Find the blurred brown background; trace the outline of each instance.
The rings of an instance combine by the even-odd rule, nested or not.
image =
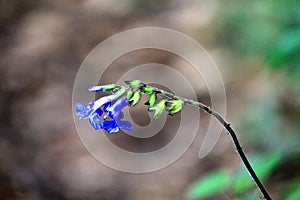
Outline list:
[[[174,164],[160,171],[138,175],[122,173],[111,169],[96,161],[85,149],[81,143],[75,129],[72,115],[73,109],[71,103],[73,82],[80,65],[89,52],[99,43],[112,35],[128,29],[147,26],[157,26],[174,29],[191,36],[206,48],[220,69],[225,82],[227,91],[228,113],[227,118],[238,131],[247,133],[238,135],[247,153],[255,152],[259,154],[280,147],[285,152],[299,152],[298,132],[299,116],[299,76],[288,78],[287,73],[297,74],[300,70],[297,62],[292,64],[297,73],[281,70],[277,71],[266,67],[265,59],[269,52],[261,52],[258,56],[254,47],[256,43],[259,49],[266,49],[260,41],[265,41],[275,29],[267,30],[256,35],[250,34],[265,29],[250,29],[253,21],[238,15],[232,15],[245,6],[236,7],[235,1],[229,1],[228,8],[224,9],[225,5],[219,1],[178,1],[161,0],[149,1],[127,0],[122,1],[88,0],[0,0],[0,7],[0,173],[0,198],[17,200],[76,199],[123,199],[127,200],[168,199],[184,199],[187,188],[192,182],[206,173],[218,168],[224,168],[234,171],[240,166],[240,162],[227,135],[223,134],[212,152],[205,158],[201,160],[197,158],[199,142],[204,136],[198,136],[189,151]],[[299,159],[296,155],[297,159],[290,159],[288,163],[284,162],[276,168],[266,185],[270,192],[280,198],[284,196],[285,183],[292,178],[289,174],[298,175]],[[126,69],[140,63],[155,62],[177,66],[179,61],[172,55],[149,51],[132,54],[132,60],[126,63]],[[216,195],[210,199],[233,199],[235,195],[228,191]],[[200,100],[209,104],[209,97],[205,88],[197,93]],[[282,32],[276,29],[277,33],[270,42],[266,42],[270,50],[277,48],[268,44],[275,44]],[[201,125],[203,129],[207,128],[207,116],[201,112]],[[142,147],[134,143],[123,141],[123,145]],[[263,14],[273,9],[262,5]],[[294,16],[298,17],[293,27],[298,26],[299,16]],[[189,72],[184,69],[178,67],[184,74]],[[244,34],[241,28],[248,28]],[[273,24],[272,20],[265,24]],[[250,48],[249,52],[242,50]]]

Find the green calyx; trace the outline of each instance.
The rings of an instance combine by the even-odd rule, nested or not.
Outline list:
[[[114,84],[108,84],[103,86],[103,91],[114,91],[112,90],[116,89],[116,85]]]
[[[144,87],[143,85],[140,89],[142,93],[143,92],[145,94],[149,95],[153,94],[154,90],[152,87],[144,85]]]
[[[141,99],[141,92],[140,91],[136,91],[128,101],[129,101],[130,105],[135,106]]]
[[[131,87],[131,88],[136,89],[140,87],[141,81],[139,80],[132,80],[130,81],[124,81],[125,83]]]
[[[127,90],[126,99],[129,101],[132,97],[134,92],[132,91],[134,90],[129,89],[131,90]]]
[[[178,99],[174,100],[170,100],[166,102],[166,109],[167,109],[169,114],[172,115],[176,113],[181,111],[182,110],[184,105],[184,101],[180,100],[181,99]]]
[[[126,87],[122,86],[118,91],[116,91],[115,95],[119,98],[123,96],[126,92],[126,90],[127,92]]]
[[[145,104],[146,105],[150,106],[148,107],[153,107],[156,102],[157,98],[157,97],[156,93],[155,93],[151,94],[151,95],[148,100]]]
[[[117,87],[113,89],[112,92],[115,93],[119,91],[121,89]]]
[[[164,112],[166,108],[166,100],[161,100],[161,101],[152,107],[150,107],[149,106],[148,111],[153,112],[154,112],[154,116],[153,117],[154,119],[158,119]]]

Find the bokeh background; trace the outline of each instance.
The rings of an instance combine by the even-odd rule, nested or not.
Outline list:
[[[219,67],[224,80],[227,92],[227,119],[236,130],[246,153],[274,199],[300,199],[300,70],[300,2],[296,0],[287,1],[281,0],[223,1],[193,0],[189,1],[169,0],[140,1],[136,0],[111,1],[99,0],[0,0],[0,162],[0,198],[17,200],[84,199],[123,199],[128,200],[167,199],[259,199],[260,194],[242,166],[229,137],[223,133],[211,153],[203,159],[198,159],[199,143],[204,136],[198,136],[188,151],[175,164],[156,172],[137,175],[118,172],[101,164],[89,154],[79,140],[73,120],[72,95],[73,81],[81,63],[91,50],[100,42],[116,33],[136,27],[157,26],[174,29],[187,34],[203,45]],[[114,78],[137,64],[155,62],[172,66],[183,73],[189,74],[191,69],[180,67],[180,61],[176,56],[158,51],[146,50],[128,54],[125,59],[117,61],[107,74],[105,81],[113,82]],[[135,151],[143,151],[152,145],[141,140],[127,141],[115,134],[112,139],[119,145]],[[137,123],[143,125],[149,123],[146,113],[141,111],[143,107],[132,114]],[[179,118],[174,115],[163,133],[172,134],[176,129]],[[209,95],[205,87],[197,89],[198,99],[209,104]],[[170,138],[164,135],[153,140],[151,144],[165,144]],[[209,120],[206,114],[201,112],[201,129],[205,129]],[[194,84],[198,81],[191,79]]]

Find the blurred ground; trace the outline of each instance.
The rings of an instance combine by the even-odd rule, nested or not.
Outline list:
[[[226,84],[228,99],[228,119],[235,127],[240,119],[239,113],[245,112],[250,103],[265,96],[271,90],[279,89],[285,96],[288,92],[282,89],[281,75],[275,76],[275,81],[271,82],[269,72],[261,68],[262,62],[255,58],[239,61],[223,46],[218,46],[214,24],[216,20],[219,3],[215,1],[159,1],[144,1],[128,0],[124,1],[84,0],[44,0],[38,1],[0,0],[0,125],[0,199],[35,199],[39,200],[56,199],[123,199],[127,200],[150,199],[184,199],[183,194],[190,183],[207,172],[222,167],[234,170],[239,166],[239,159],[236,155],[226,134],[222,135],[214,149],[209,156],[201,160],[197,159],[198,145],[204,136],[198,136],[189,151],[173,165],[157,172],[140,175],[125,174],[106,167],[97,161],[85,150],[76,132],[72,116],[73,109],[71,103],[73,82],[77,71],[84,58],[98,43],[114,34],[134,27],[157,26],[175,29],[189,35],[198,41],[207,49],[219,67]],[[149,52],[135,54],[125,66],[134,66],[138,63],[157,62],[177,66],[180,61],[169,55]],[[293,111],[286,113],[286,119],[291,118],[292,127],[296,123],[293,108],[298,105],[284,98],[279,98],[285,103],[281,104]],[[202,101],[210,102],[205,88],[197,93]],[[203,130],[207,127],[207,117],[201,112]],[[225,193],[213,199],[232,199],[229,194]],[[268,182],[271,191],[277,190]],[[185,69],[177,68],[188,74]]]

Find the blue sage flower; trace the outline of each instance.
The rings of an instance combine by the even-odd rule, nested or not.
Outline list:
[[[118,96],[114,95],[110,95],[100,98],[99,100],[90,102],[87,107],[81,103],[77,103],[75,106],[75,112],[80,118],[81,119],[89,119],[89,121],[92,127],[96,130],[102,129],[103,127],[103,123],[99,117],[103,114],[103,111],[107,110],[107,108],[112,104],[110,103],[118,98]],[[101,107],[103,107],[103,109],[102,111]]]
[[[81,103],[78,103],[74,106],[76,107],[75,112],[80,118],[81,119],[85,119],[93,117],[94,114],[97,113],[100,115],[102,115],[102,110],[100,110],[101,107],[105,105],[106,109],[109,106],[112,101],[117,99],[118,97],[115,95],[111,95],[100,98],[96,101],[93,101],[88,104],[88,106],[85,106],[85,105]]]
[[[75,107],[76,107],[75,112],[81,119],[88,119],[92,127],[96,130],[103,129],[110,133],[117,132],[121,129],[128,130],[132,131],[132,126],[129,121],[120,120],[124,118],[124,114],[122,111],[123,108],[128,105],[128,101],[124,99],[116,100],[121,96],[114,94],[112,95],[106,96],[99,99],[100,100],[90,102],[87,107],[81,103],[77,103]],[[103,121],[100,117],[104,114]],[[111,118],[112,119],[107,119],[107,116]],[[116,102],[113,104],[112,106],[112,102]]]
[[[112,131],[113,132],[118,132],[120,128],[121,129],[132,131],[132,126],[130,122],[125,120],[120,120],[124,118],[124,114],[122,111],[122,109],[126,106],[128,106],[128,101],[124,99],[119,99],[114,105],[107,109],[108,111],[108,113],[109,117],[113,120],[108,120],[103,122],[103,128],[108,132]]]

